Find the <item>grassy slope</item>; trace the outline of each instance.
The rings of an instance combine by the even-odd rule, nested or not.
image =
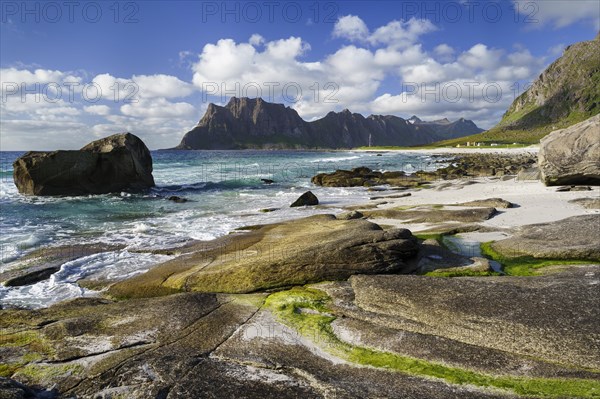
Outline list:
[[[432,147],[454,146],[471,142],[510,144],[514,143],[533,144],[538,143],[540,139],[552,131],[573,125],[600,113],[600,34],[596,39],[571,45],[560,58],[550,65],[528,90],[517,98],[509,108],[498,125],[487,131],[474,135],[433,143]],[[541,104],[536,103],[538,98],[544,99]]]

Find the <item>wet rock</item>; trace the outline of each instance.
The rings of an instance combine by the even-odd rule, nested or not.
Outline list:
[[[542,181],[547,185],[584,184],[600,185],[600,115],[596,115],[584,121],[563,129],[555,131],[541,139],[538,157],[538,163],[540,168]]]
[[[103,252],[119,250],[124,246],[114,246],[102,244],[90,244],[88,245],[81,245],[54,247],[46,247],[35,250],[18,260],[7,264],[4,271],[0,273],[0,282],[7,286],[21,286],[34,284],[48,278],[53,274],[59,271],[61,266],[65,263],[87,256]]]
[[[152,160],[150,152],[144,143],[136,136],[128,133],[114,135],[93,142],[76,151],[29,152],[17,159],[13,164],[14,174],[14,181],[20,193],[30,195],[77,195],[100,194],[119,192],[126,190],[142,190],[154,186],[154,182],[152,174]]]
[[[177,203],[184,203],[188,202],[188,199],[177,196],[171,196],[166,199],[168,200]]]
[[[360,167],[350,170],[340,170],[330,173],[323,173],[316,175],[311,178],[312,183],[319,186],[332,187],[359,187],[363,186],[368,187],[388,184],[393,186],[408,187],[416,186],[422,183],[421,176],[410,177],[401,171],[392,171],[384,172],[374,171],[366,167]]]
[[[290,207],[311,206],[318,205],[319,203],[318,198],[310,191],[308,191],[303,194],[294,202],[290,205]]]

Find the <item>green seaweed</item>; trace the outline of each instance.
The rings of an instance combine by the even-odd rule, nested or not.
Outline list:
[[[600,381],[562,378],[532,378],[508,376],[493,376],[469,370],[452,367],[437,363],[361,346],[352,345],[339,339],[332,330],[331,324],[336,317],[331,314],[327,306],[330,300],[326,293],[313,287],[296,287],[287,291],[282,291],[272,294],[266,299],[265,304],[283,323],[295,329],[330,353],[355,364],[387,369],[419,376],[438,378],[454,384],[497,388],[510,391],[522,395],[544,397],[567,397],[596,398],[600,397]],[[302,310],[309,309],[314,311],[309,313]]]
[[[525,256],[509,257],[501,254],[493,248],[493,242],[485,242],[480,245],[482,255],[501,264],[505,274],[513,276],[531,276],[540,275],[539,270],[548,266],[575,265],[590,264],[591,260],[571,259],[540,259],[530,256]]]

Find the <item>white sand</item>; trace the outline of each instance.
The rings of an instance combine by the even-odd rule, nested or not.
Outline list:
[[[506,209],[498,209],[499,214],[479,224],[501,228],[510,228],[529,224],[550,222],[573,216],[585,214],[600,213],[600,210],[585,209],[579,205],[567,202],[577,198],[589,197],[600,198],[600,187],[594,187],[592,191],[556,192],[557,187],[547,187],[539,181],[518,181],[514,179],[503,181],[497,178],[479,178],[470,180],[454,180],[434,182],[432,188],[411,191],[412,196],[395,199],[386,199],[387,204],[380,205],[378,209],[383,209],[409,205],[440,204],[456,204],[469,201],[493,198],[502,198],[518,206]],[[424,230],[431,226],[425,224],[408,224],[389,219],[373,219],[375,223],[390,224],[406,227],[414,231]],[[439,190],[435,188],[450,182],[452,186]]]
[[[446,147],[422,149],[384,149],[378,150],[362,149],[352,150],[358,152],[376,152],[380,153],[391,152],[396,152],[420,154],[425,154],[429,155],[434,154],[440,155],[453,154],[482,154],[486,153],[497,154],[511,154],[532,153],[536,154],[539,150],[539,145],[532,145],[526,147],[504,148],[492,148],[464,147]]]

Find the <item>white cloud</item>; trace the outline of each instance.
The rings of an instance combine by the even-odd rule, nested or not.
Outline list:
[[[256,47],[262,45],[265,41],[264,37],[259,34],[252,34],[249,40],[249,44]]]
[[[366,40],[369,35],[369,29],[361,18],[357,16],[351,15],[340,17],[334,26],[333,35],[335,37],[361,41]]]
[[[437,29],[433,23],[426,19],[420,19],[412,18],[407,21],[393,21],[384,26],[378,28],[369,36],[368,41],[372,44],[388,44],[397,47],[404,47],[416,42],[421,35],[434,31]]]
[[[437,29],[433,23],[426,19],[417,19],[413,17],[407,21],[401,20],[394,20],[385,25],[378,28],[371,34],[365,22],[360,17],[352,15],[348,15],[339,18],[334,26],[333,37],[342,38],[358,42],[366,42],[372,45],[384,44],[394,47],[406,47],[416,42],[421,35],[431,32]]]
[[[32,89],[34,84],[42,85],[46,85],[50,83],[61,85],[65,82],[72,82],[74,83],[81,82],[81,79],[68,73],[56,70],[38,69],[31,71],[27,69],[7,68],[2,68],[0,71],[0,80],[3,91],[8,83],[20,85],[26,85],[27,89]]]
[[[143,99],[136,103],[126,104],[122,105],[120,109],[123,115],[141,118],[190,118],[194,116],[196,112],[195,108],[190,104],[186,102],[180,102],[174,103],[170,102],[164,98],[155,98],[151,99]]]
[[[92,81],[102,90],[102,99],[93,103],[78,97],[73,101],[35,101],[35,94],[27,94],[23,103],[19,92],[2,102],[3,124],[35,138],[32,125],[24,122],[28,118],[58,130],[57,126],[78,126],[73,131],[82,132],[87,126],[86,139],[128,130],[142,136],[150,148],[173,147],[202,114],[207,100],[195,105],[193,94],[211,94],[210,101],[222,103],[232,96],[261,96],[269,101],[290,103],[306,120],[321,117],[330,111],[348,108],[355,112],[393,114],[406,117],[415,113],[424,119],[468,117],[487,128],[497,121],[519,91],[514,88],[515,81],[529,81],[535,78],[545,64],[545,58],[532,55],[526,48],[518,47],[512,51],[498,49],[479,43],[461,53],[445,43],[439,43],[430,50],[426,50],[417,42],[420,36],[435,29],[431,23],[421,20],[393,21],[370,32],[362,20],[354,16],[341,17],[334,28],[333,36],[353,40],[321,58],[307,60],[312,47],[300,38],[295,36],[268,41],[256,33],[246,42],[238,43],[231,39],[222,39],[206,45],[198,56],[187,52],[182,57],[191,61],[192,83],[170,75],[134,75],[129,78],[117,77],[107,73],[96,75]],[[83,82],[76,74],[42,69],[9,69],[2,70],[2,76],[29,82],[48,82],[73,78]],[[16,144],[25,142],[10,134],[6,142],[15,144],[10,147],[20,149]],[[286,84],[292,88],[285,99],[282,90]],[[502,90],[502,98],[493,99],[496,89]],[[454,91],[457,86],[462,91],[456,99]],[[292,100],[298,87],[302,95]],[[116,100],[119,107],[108,106]]]
[[[89,106],[84,106],[84,111],[90,114],[102,116],[105,116],[110,115],[111,111],[110,107],[109,107],[105,105],[91,105]]]
[[[589,23],[597,31],[600,26],[600,3],[596,0],[533,0],[524,2],[517,0],[513,0],[513,5],[518,12],[525,23],[534,28],[540,28],[546,25],[551,25],[555,28],[562,28],[578,22],[582,22]]]
[[[194,90],[193,85],[182,81],[174,76],[159,74],[153,75],[134,75],[131,80],[137,85],[139,90],[138,92],[140,97],[147,98],[153,98],[160,97],[167,98],[188,97]]]
[[[438,60],[445,62],[449,62],[453,60],[455,51],[452,47],[447,44],[443,43],[435,47],[433,51],[435,55],[436,55]]]

